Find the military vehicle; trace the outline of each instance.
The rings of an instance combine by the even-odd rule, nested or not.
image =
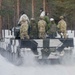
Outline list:
[[[69,37],[65,39],[63,38],[58,37],[56,36],[55,38],[51,38],[47,36],[45,39],[41,39],[37,38],[33,39],[26,40],[28,39],[21,40],[20,37],[20,26],[18,26],[14,28],[14,33],[15,39],[11,39],[16,41],[17,39],[19,42],[19,46],[20,50],[22,48],[30,48],[34,54],[38,56],[39,59],[48,59],[59,58],[65,55],[63,54],[67,51],[69,51],[71,53],[73,49],[74,45],[73,38],[69,38]],[[39,58],[40,57],[39,53],[39,49],[41,52],[41,56],[43,57]]]
[[[20,57],[21,56],[21,52],[23,51],[22,49],[24,49],[24,52],[25,51],[29,49],[31,51],[32,51],[36,59],[40,61],[43,60],[60,59],[58,60],[61,60],[66,54],[70,53],[69,54],[71,57],[74,46],[74,42],[72,41],[74,41],[72,37],[70,38],[71,37],[65,38],[67,39],[61,38],[56,36],[55,38],[51,38],[47,36],[45,39],[41,39],[37,38],[33,39],[22,39],[24,40],[20,39],[20,26],[17,26],[13,28],[12,31],[6,31],[9,32],[11,34],[13,35],[11,35],[5,36],[3,41],[1,42],[0,43],[1,44],[0,47],[0,48],[4,48],[4,44],[5,46],[5,50],[10,52],[13,53],[17,53],[17,56]]]

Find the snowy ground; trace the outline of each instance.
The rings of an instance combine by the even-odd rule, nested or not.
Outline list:
[[[0,75],[75,75],[75,65],[35,65],[37,66],[33,65],[28,66],[24,65],[18,66],[13,65],[10,63],[4,58],[0,55]]]
[[[0,55],[0,75],[75,75],[75,62],[74,64],[75,60],[75,57],[74,59],[75,55],[74,52],[75,54],[75,51],[74,51],[72,59],[69,59],[69,63],[70,61],[69,65],[67,60],[66,63],[68,64],[43,64],[41,65],[37,63],[34,59],[33,54],[31,58],[31,56],[27,56],[26,54],[26,57],[24,61],[25,63],[22,64],[24,65],[16,66],[11,63],[5,58]],[[75,42],[75,37],[74,39],[74,44]],[[31,59],[33,60],[30,60]]]

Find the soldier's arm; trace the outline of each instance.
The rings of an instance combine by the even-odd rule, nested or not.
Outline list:
[[[57,32],[60,33],[60,25],[61,25],[59,20],[57,27]]]
[[[28,22],[29,24],[30,22],[30,21],[27,15],[25,15]]]
[[[60,22],[58,22],[57,28],[60,28]]]
[[[47,23],[45,22],[44,23],[46,28]]]
[[[39,21],[38,24],[38,30],[40,26],[39,25]]]
[[[20,24],[22,20],[22,17],[24,16],[21,16],[18,22],[18,24]]]

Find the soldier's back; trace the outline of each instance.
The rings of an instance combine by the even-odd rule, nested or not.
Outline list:
[[[40,30],[45,30],[46,22],[44,20],[40,20],[38,23],[39,30],[42,31]]]
[[[60,27],[59,25],[60,29],[66,29],[67,25],[65,21],[64,20],[60,20],[59,23]]]
[[[21,24],[21,29],[20,27],[21,32],[25,32],[28,31],[28,24],[29,23],[25,22]]]
[[[52,32],[56,32],[56,24],[51,24],[50,31]]]

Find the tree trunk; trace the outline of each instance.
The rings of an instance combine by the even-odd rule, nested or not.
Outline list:
[[[7,29],[11,28],[10,27],[9,24],[10,26],[9,19],[9,13],[8,16],[8,22]]]
[[[2,37],[2,18],[0,14],[0,40]],[[2,0],[0,0],[0,9],[1,11]]]
[[[46,9],[46,0],[43,0],[43,8],[45,12]]]
[[[49,4],[48,0],[46,0],[45,3],[46,7],[45,5],[45,10],[48,14],[50,9],[49,8]]]
[[[34,18],[34,0],[32,0],[32,18]]]
[[[12,27],[16,27],[14,26],[17,25],[17,19],[18,21],[17,17],[16,12],[17,9],[16,4],[15,2],[13,6],[14,14],[13,23]],[[13,1],[16,2],[15,0]]]
[[[17,0],[17,20],[19,20],[20,8],[20,2],[21,1]]]

